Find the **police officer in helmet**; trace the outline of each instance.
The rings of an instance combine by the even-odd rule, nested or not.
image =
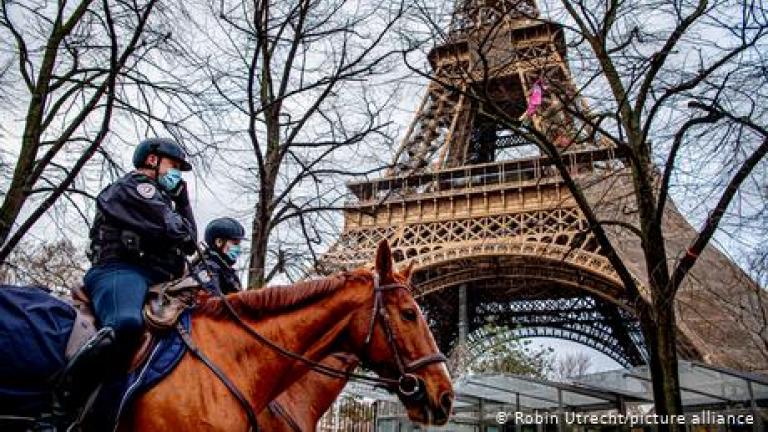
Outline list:
[[[132,158],[135,169],[107,187],[97,196],[97,213],[90,233],[91,245],[89,256],[93,265],[84,278],[84,286],[101,329],[79,352],[59,379],[55,399],[61,411],[77,409],[100,382],[109,376],[123,371],[143,332],[144,326],[142,309],[147,289],[151,285],[180,278],[185,270],[185,255],[194,253],[196,242],[196,226],[190,205],[186,183],[182,179],[182,172],[192,170],[184,150],[172,139],[152,138],[139,143]]]
[[[241,253],[240,244],[245,235],[244,227],[233,218],[225,217],[212,220],[205,229],[204,239],[207,246],[202,254],[208,269],[212,272],[212,282],[219,291],[225,294],[241,291],[241,283],[233,267]]]

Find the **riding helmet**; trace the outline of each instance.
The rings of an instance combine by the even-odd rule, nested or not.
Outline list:
[[[133,157],[133,165],[137,168],[141,168],[145,166],[146,158],[151,154],[155,154],[159,156],[167,157],[181,162],[181,171],[190,171],[192,168],[191,164],[187,161],[187,157],[185,152],[180,145],[171,139],[163,138],[149,138],[141,142],[135,150]]]
[[[245,228],[236,220],[229,217],[225,217],[212,220],[205,229],[204,238],[205,242],[210,246],[214,246],[215,239],[225,239],[240,240],[245,237]]]

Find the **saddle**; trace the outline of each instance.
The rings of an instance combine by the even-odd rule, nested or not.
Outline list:
[[[155,341],[155,335],[173,328],[177,323],[182,313],[187,309],[194,306],[199,293],[203,288],[199,282],[207,283],[209,277],[203,272],[198,276],[189,275],[180,279],[155,285],[149,287],[142,313],[145,321],[145,329],[138,347],[130,362],[129,373],[141,366],[147,358]],[[89,298],[81,286],[72,290],[73,305],[77,312],[74,325],[66,347],[66,356],[69,360],[77,353],[81,346],[91,338],[96,332],[96,321]]]
[[[160,284],[154,285],[149,288],[143,311],[146,325],[155,330],[162,331],[172,328],[176,325],[181,314],[187,309],[195,304],[198,294],[202,290],[201,281],[204,285],[210,281],[207,272],[203,271],[195,276],[190,275],[180,279]]]

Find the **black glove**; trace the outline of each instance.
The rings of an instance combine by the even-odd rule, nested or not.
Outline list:
[[[182,240],[180,244],[180,250],[186,255],[192,255],[197,252],[197,246],[195,240],[190,236],[188,236]]]
[[[178,185],[175,189],[169,192],[172,199],[176,204],[179,209],[187,207],[190,203],[188,193],[188,189],[185,181],[181,180]]]

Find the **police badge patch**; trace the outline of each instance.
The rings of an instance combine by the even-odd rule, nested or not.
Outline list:
[[[137,185],[137,191],[140,195],[146,199],[150,199],[151,198],[155,195],[156,191],[156,189],[154,185],[147,183],[142,183]]]

